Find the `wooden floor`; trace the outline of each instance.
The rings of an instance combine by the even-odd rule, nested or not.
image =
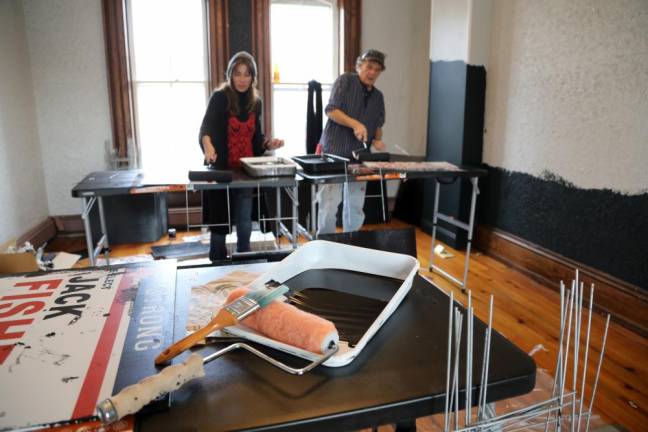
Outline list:
[[[467,287],[472,290],[476,316],[483,320],[487,318],[488,298],[493,293],[495,300],[494,328],[526,352],[537,351],[533,356],[539,369],[543,370],[552,375],[555,366],[559,327],[559,295],[556,290],[541,284],[506,265],[478,252],[472,253]],[[620,426],[631,431],[648,431],[648,340],[612,322],[609,331],[605,356],[595,402],[595,411],[608,423]],[[422,275],[430,279],[443,290],[454,290],[455,298],[465,304],[466,296],[460,289],[441,276],[428,272],[431,237],[417,229],[417,249]],[[111,256],[118,257],[150,253],[150,246],[171,243],[165,236],[159,242],[151,243],[113,246]],[[590,359],[595,359],[589,365],[595,365],[599,354],[605,321],[602,316],[594,315],[592,322]],[[464,255],[460,252],[447,248],[456,256],[443,260],[435,257],[435,263],[453,275],[462,275]],[[49,249],[73,251],[84,248],[84,240],[79,238],[58,238],[51,243]],[[588,387],[586,395],[591,393],[590,384],[594,378],[595,366],[588,368]],[[425,425],[434,423],[427,418],[419,422],[420,430],[436,430]],[[387,227],[402,227],[408,225],[394,220]],[[384,229],[385,225],[367,227],[367,229]],[[177,242],[184,234],[179,232]],[[79,265],[87,265],[86,259]],[[589,395],[585,399],[589,404]]]

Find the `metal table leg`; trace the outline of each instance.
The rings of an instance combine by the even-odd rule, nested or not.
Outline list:
[[[476,206],[476,200],[479,193],[477,176],[470,178],[472,187],[471,204],[470,210],[469,223],[467,224],[447,215],[443,214],[438,211],[438,205],[440,190],[440,183],[435,178],[435,192],[433,218],[432,237],[430,256],[429,260],[430,262],[429,270],[437,272],[458,285],[465,291],[467,284],[467,280],[469,265],[472,239],[473,235]],[[434,264],[434,251],[436,239],[436,233],[438,218],[450,224],[467,232],[467,243],[463,275],[463,279],[461,280],[443,270]]]
[[[186,226],[186,230],[189,231],[190,227],[189,211],[188,200],[188,188],[185,188],[185,206]],[[202,194],[201,196],[201,209],[202,207]]]
[[[479,192],[478,185],[478,178],[473,176],[470,180],[472,185],[471,204],[470,210],[469,223],[467,233],[467,245],[466,249],[462,288],[465,289],[467,285],[467,281],[469,264],[472,240],[474,227],[474,223],[476,207],[476,199]]]
[[[90,265],[94,267],[95,265],[95,258],[93,253],[92,238],[92,232],[89,217],[90,211],[95,202],[95,198],[93,197],[89,199],[84,196],[82,204],[82,218],[84,225],[84,227],[88,257],[90,261]]]
[[[385,201],[384,184],[382,169],[379,169],[380,177],[380,181],[379,179],[380,184],[381,206],[382,213],[383,219],[383,223],[387,223],[386,214],[386,205]]]
[[[275,237],[278,245],[279,245],[280,227],[279,229],[281,222],[282,218],[281,199],[281,189],[282,188],[279,187],[275,188],[276,194],[276,217],[277,219],[275,225]]]
[[[316,184],[311,184],[311,234],[315,239],[317,232],[317,196],[318,188]]]
[[[103,202],[101,197],[97,198],[98,197],[83,197],[82,210],[82,219],[84,223],[84,228],[86,239],[86,243],[90,265],[94,267],[96,264],[96,258],[105,247],[106,249],[105,253],[106,257],[107,265],[110,265],[109,260],[109,254],[107,250],[108,244],[108,240],[104,214],[103,209]],[[100,227],[102,235],[97,244],[93,249],[92,236],[92,231],[90,221],[90,214],[92,208],[97,200],[99,204]]]
[[[440,185],[437,179],[434,179],[435,185],[435,190],[433,212],[432,237],[431,240],[431,247],[429,259],[429,269],[431,272],[435,268],[434,261],[434,250],[436,238],[436,233],[438,217],[438,205],[439,201]]]
[[[97,197],[98,201],[98,205],[100,220],[100,224],[102,232],[102,237],[100,240],[101,243],[103,243],[102,248],[103,248],[106,260],[106,263],[109,267],[110,263],[109,250],[109,245],[107,233],[103,203],[103,199],[100,195],[99,197]]]
[[[299,207],[298,209],[299,204],[298,200],[299,200],[298,186],[293,186],[292,190],[293,194],[292,199],[292,241],[293,249],[297,249],[298,241],[297,237],[298,235],[299,213]]]

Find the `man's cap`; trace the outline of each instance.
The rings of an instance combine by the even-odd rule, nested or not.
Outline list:
[[[374,49],[369,49],[363,53],[358,57],[357,64],[359,65],[365,61],[371,61],[377,63],[381,66],[384,71],[385,69],[385,59],[386,55],[382,52]]]
[[[228,64],[226,74],[226,78],[229,83],[234,70],[236,65],[242,62],[249,66],[250,72],[253,78],[256,78],[257,74],[257,68],[256,63],[252,55],[245,51],[240,51],[233,55]]]

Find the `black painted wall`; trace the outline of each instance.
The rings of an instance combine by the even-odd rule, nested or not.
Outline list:
[[[482,160],[484,110],[485,100],[486,72],[484,66],[471,66],[462,61],[430,61],[430,77],[428,127],[426,158],[432,161],[445,161],[460,165],[478,166]],[[468,180],[458,180],[452,184],[441,186],[439,205],[440,211],[451,216],[457,216],[463,221],[468,221],[472,187]],[[421,226],[428,234],[432,228],[435,181],[424,181],[424,196]],[[456,248],[464,248],[466,241],[465,232],[440,221],[437,233],[439,239]]]
[[[509,172],[500,168],[487,166],[489,174],[481,183],[481,194],[478,200],[478,222],[495,227],[574,260],[604,272],[648,291],[648,193],[637,195],[625,195],[609,190],[581,189],[549,173],[540,178],[522,173]]]

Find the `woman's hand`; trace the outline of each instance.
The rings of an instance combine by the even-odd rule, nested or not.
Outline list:
[[[217,154],[214,147],[211,143],[212,142],[206,142],[206,140],[203,144],[205,161],[209,163],[214,163],[217,159]]]
[[[284,146],[284,140],[280,139],[273,138],[272,140],[266,140],[265,145],[265,149],[271,151],[275,150]]]
[[[376,150],[381,151],[385,150],[386,146],[384,142],[383,141],[378,139],[374,139],[372,142],[372,145]]]

